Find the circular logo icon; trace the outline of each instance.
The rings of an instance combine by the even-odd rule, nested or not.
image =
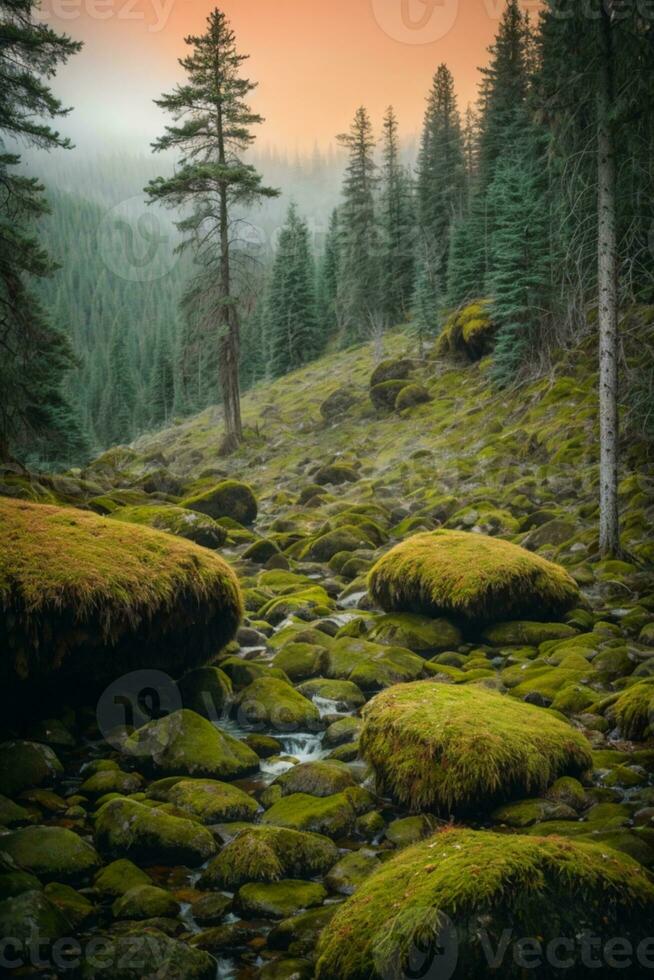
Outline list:
[[[106,688],[99,700],[96,715],[99,730],[107,742],[117,748],[121,747],[125,735],[151,721],[165,716],[182,708],[182,700],[177,684],[169,675],[162,671],[145,669],[132,672],[119,678]]]
[[[119,203],[105,214],[98,228],[98,247],[104,263],[109,270],[120,278],[134,282],[148,282],[158,280],[168,274],[176,264],[178,256],[175,250],[174,232],[171,224],[165,221],[161,209],[156,205],[148,205],[145,195],[138,195]]]
[[[458,959],[458,938],[456,929],[449,917],[432,908],[417,907],[405,909],[373,944],[375,971],[384,980],[451,980],[456,970]]]
[[[459,0],[372,0],[373,13],[379,26],[391,38],[405,44],[428,44],[442,39],[449,33],[456,23],[459,9]]]

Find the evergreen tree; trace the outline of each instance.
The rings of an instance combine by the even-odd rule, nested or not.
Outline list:
[[[375,197],[379,181],[373,154],[376,145],[369,116],[365,107],[360,107],[356,113],[349,133],[340,135],[337,141],[350,152],[343,188],[343,202],[339,211],[339,244],[340,262],[338,302],[342,309],[345,343],[357,342],[372,334],[378,335],[383,325],[383,305],[381,298],[380,238]]]
[[[493,376],[500,387],[513,383],[527,353],[537,340],[537,328],[546,311],[550,283],[547,198],[543,184],[543,162],[533,152],[535,143],[526,134],[522,146],[516,146],[508,156],[497,165],[493,182],[489,189],[489,199],[496,217],[496,225],[492,236],[490,269],[487,284],[492,300],[493,318],[499,326],[494,353]]]
[[[164,426],[168,423],[172,414],[175,395],[175,377],[171,345],[168,336],[160,334],[157,338],[155,346],[149,388],[149,405],[150,423],[154,426]]]
[[[272,271],[270,287],[267,300],[266,327],[270,340],[270,359],[272,376],[276,377],[295,369],[319,354],[320,342],[317,319],[315,268],[309,241],[309,231],[306,223],[299,215],[295,204],[291,202],[285,224],[281,232]]]
[[[422,240],[421,247],[422,261],[427,267],[425,274],[421,273],[422,283],[430,281],[436,289],[446,280],[451,226],[462,214],[465,202],[466,182],[466,169],[463,133],[454,88],[454,80],[446,64],[441,64],[436,72],[428,99],[418,159],[416,189],[418,218]],[[431,300],[435,305],[439,300],[435,294]]]
[[[389,107],[386,112],[383,125],[383,166],[380,208],[381,242],[381,286],[385,320],[389,324],[405,321],[409,310],[415,272],[414,260],[415,254],[414,213],[410,176],[400,162],[399,153],[398,123],[393,108]]]
[[[426,263],[421,263],[418,268],[413,299],[413,307],[412,330],[418,341],[421,354],[425,340],[436,335],[438,331],[438,320],[439,310],[435,297],[438,291],[430,279],[430,270]]]
[[[329,338],[335,335],[341,326],[338,302],[340,274],[340,226],[338,209],[334,208],[331,214],[323,252],[320,260],[317,283],[319,319],[324,348]]]
[[[237,53],[234,33],[224,13],[216,8],[209,16],[205,35],[185,38],[193,52],[179,61],[188,79],[155,103],[172,114],[175,122],[153,146],[154,151],[177,150],[183,152],[180,167],[172,177],[155,179],[145,188],[153,200],[161,200],[171,207],[190,206],[190,213],[177,224],[192,246],[201,271],[191,291],[200,321],[213,326],[219,346],[220,383],[224,410],[226,433],[223,449],[228,452],[242,441],[239,376],[240,356],[240,336],[238,302],[234,284],[232,236],[235,207],[251,205],[278,192],[262,184],[260,175],[252,165],[243,162],[242,155],[254,140],[251,127],[262,122],[262,117],[251,112],[246,100],[256,84],[240,76],[240,67],[248,57]]]
[[[0,0],[0,69],[2,76],[0,101],[0,182],[3,190],[0,211],[0,329],[3,349],[0,358],[0,463],[15,455],[25,457],[28,445],[32,453],[51,462],[84,453],[84,436],[63,393],[64,378],[75,362],[72,350],[61,329],[51,321],[37,295],[34,282],[53,274],[55,266],[32,232],[33,222],[49,212],[40,182],[16,172],[21,156],[6,149],[5,138],[41,148],[70,147],[70,143],[43,121],[67,115],[67,111],[43,80],[51,77],[82,46],[34,20],[36,4],[31,0]]]

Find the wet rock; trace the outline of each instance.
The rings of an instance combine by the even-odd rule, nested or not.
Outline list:
[[[325,883],[331,891],[341,895],[351,895],[362,881],[382,865],[374,852],[362,849],[357,851],[351,851],[344,855],[328,873],[325,878]]]
[[[191,907],[191,914],[197,925],[203,928],[218,925],[232,906],[232,899],[224,894],[207,894],[201,898],[196,900]]]
[[[238,699],[239,713],[245,717],[250,724],[265,724],[280,732],[296,730],[314,729],[320,725],[320,713],[313,703],[284,681],[273,677],[259,677],[242,692]]]
[[[162,780],[149,787],[148,797],[158,801],[171,803],[179,809],[188,812],[190,816],[204,824],[212,824],[229,821],[247,820],[253,818],[259,808],[257,802],[239,787],[215,780],[186,779],[176,780],[171,784],[171,780]]]
[[[373,808],[374,796],[357,786],[331,796],[321,798],[302,793],[293,794],[283,798],[272,806],[262,817],[262,823],[299,830],[316,832],[334,838],[345,836],[353,830],[358,816]]]
[[[275,778],[270,788],[281,788],[282,797],[297,793],[302,793],[320,797],[326,797],[340,792],[349,787],[355,787],[355,781],[349,768],[346,764],[334,761],[310,761],[295,766]]]
[[[193,821],[171,815],[155,807],[149,807],[135,801],[124,799],[115,799],[105,804],[97,814],[95,829],[96,847],[109,858],[132,858],[139,863],[186,864],[191,867],[201,864],[215,853],[216,845],[210,832],[204,827]]]
[[[184,707],[212,721],[219,719],[223,715],[232,696],[232,685],[228,676],[219,668],[208,666],[189,671],[179,680],[178,685]]]
[[[386,829],[385,838],[398,847],[404,847],[418,842],[433,833],[439,825],[439,821],[427,814],[419,814],[421,815],[399,818],[391,822]]]
[[[365,703],[366,699],[361,690],[352,682],[320,678],[316,678],[305,682],[299,685],[298,690],[304,696],[314,701],[318,699],[335,702],[337,710],[349,711],[360,707]]]
[[[118,859],[102,868],[95,877],[93,883],[96,890],[104,897],[117,898],[133,888],[142,885],[148,885],[152,884],[151,878],[131,861],[126,859]]]
[[[21,869],[33,874],[43,881],[60,881],[65,883],[82,879],[96,870],[100,863],[100,859],[94,848],[71,830],[59,827],[29,826],[15,831],[2,837],[2,849]]]
[[[170,893],[163,889],[155,886],[142,884],[131,888],[113,902],[112,913],[115,919],[142,920],[159,917],[166,918],[175,918],[179,914],[180,908],[179,904]]]
[[[290,959],[270,962],[263,966],[260,973],[260,980],[310,980],[313,976],[313,966],[310,961],[303,959]]]
[[[327,895],[326,889],[317,883],[291,879],[285,879],[276,882],[252,883],[241,886],[235,900],[240,913],[246,918],[285,918],[302,910],[322,904]]]
[[[415,653],[426,655],[457,648],[463,642],[460,630],[446,619],[435,619],[413,613],[395,613],[377,617],[372,622],[366,638],[372,641],[392,646],[405,648]]]

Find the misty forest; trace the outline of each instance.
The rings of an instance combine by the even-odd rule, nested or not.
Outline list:
[[[57,95],[57,82],[82,51],[82,43],[48,23],[33,0],[0,0],[0,652],[0,976],[53,980],[408,980],[648,977],[654,963],[654,14],[646,2],[546,0],[531,14],[516,0],[503,0],[474,101],[464,105],[447,59],[434,60],[431,88],[415,93],[423,128],[414,134],[391,104],[380,118],[362,103],[326,146],[290,151],[263,144],[254,77],[248,53],[223,9],[210,11],[202,32],[178,39],[185,52],[155,103],[162,125],[155,142],[82,153],[66,131],[72,107]]]

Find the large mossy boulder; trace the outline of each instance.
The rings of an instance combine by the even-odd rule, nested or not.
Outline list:
[[[487,299],[479,299],[468,305],[452,312],[448,317],[438,338],[436,349],[437,356],[458,356],[470,361],[476,361],[492,351],[498,326],[493,320],[491,314],[491,302]]]
[[[572,951],[574,977],[606,976],[613,971],[594,970],[582,956],[578,937],[583,933],[602,938],[595,948],[618,936],[634,950],[650,935],[654,903],[654,886],[648,874],[633,860],[602,845],[565,841],[556,837],[540,838],[457,829],[444,831],[399,853],[361,884],[353,896],[341,905],[319,939],[316,980],[383,980],[414,975],[411,964],[416,956],[440,970],[439,976],[523,978],[528,972],[513,942],[501,945],[507,932],[517,940],[528,941],[533,967],[535,943],[542,967],[533,972],[540,977],[560,976],[545,953],[550,942],[563,941]],[[641,976],[642,966],[633,955],[634,968],[619,972],[633,978]],[[489,963],[489,950],[498,951],[501,963]]]
[[[374,768],[379,789],[414,809],[432,809],[439,812],[462,814],[481,811],[512,798],[534,796],[543,792],[561,775],[577,775],[593,768],[590,745],[583,735],[564,721],[540,709],[480,687],[458,686],[424,681],[394,687],[379,694],[363,710],[364,723],[360,739],[361,752]]]
[[[72,831],[63,827],[29,826],[15,831],[2,837],[0,848],[20,869],[36,876],[43,881],[54,881],[65,882],[81,880],[95,871],[100,864],[100,859],[93,846]]]
[[[202,887],[233,890],[248,882],[276,881],[282,878],[303,878],[323,874],[338,861],[338,850],[330,839],[319,834],[302,832],[277,826],[253,826],[239,832],[207,866],[203,873],[200,883]]]
[[[217,967],[215,959],[207,952],[170,937],[158,930],[145,926],[127,934],[104,937],[98,949],[88,951],[80,972],[80,980],[170,980],[215,980]]]
[[[229,518],[245,526],[253,524],[257,517],[258,511],[257,501],[251,486],[235,480],[225,480],[212,488],[186,498],[182,502],[182,506],[189,509],[206,515],[216,520],[223,518]]]
[[[220,557],[188,541],[148,528],[124,524],[83,511],[0,498],[0,648],[6,650],[0,664],[0,685],[10,695],[11,685],[21,682],[49,684],[54,677],[67,682],[66,695],[84,690],[98,687],[136,668],[151,666],[174,673],[209,661],[235,634],[242,615],[242,601],[237,576]]]
[[[95,827],[95,841],[99,851],[110,859],[128,858],[138,863],[153,864],[183,864],[193,867],[203,863],[215,854],[217,848],[212,835],[205,827],[192,820],[172,815],[159,808],[124,798],[115,798],[104,804],[97,813]]]
[[[563,568],[506,541],[470,532],[438,530],[411,537],[393,548],[374,565],[369,575],[369,589],[373,598],[387,612],[413,612],[435,617],[448,616],[472,624],[521,619],[549,620],[561,615],[579,602],[579,586]]]
[[[261,676],[255,680],[242,691],[238,699],[238,708],[239,716],[251,724],[272,726],[273,730],[282,732],[303,729],[315,730],[320,724],[320,712],[313,702],[301,694],[285,681],[272,676]]]
[[[403,381],[405,384],[413,372],[415,366],[413,361],[407,358],[397,358],[382,360],[375,368],[370,376],[369,385],[372,388],[389,381]]]
[[[114,519],[127,523],[145,526],[184,538],[204,547],[214,549],[221,547],[227,541],[227,531],[212,518],[186,508],[169,505],[144,505],[142,506],[120,508],[111,515]]]
[[[124,742],[123,749],[125,754],[132,757],[138,766],[162,776],[188,776],[215,779],[235,778],[258,769],[258,757],[247,745],[225,732],[198,714],[188,709],[181,709],[163,718],[150,722],[140,728]]]
[[[375,801],[373,795],[359,787],[350,787],[339,793],[324,797],[318,797],[303,793],[296,793],[283,797],[270,808],[262,817],[263,824],[322,834],[334,838],[344,837],[353,830],[358,817],[372,809]]]

